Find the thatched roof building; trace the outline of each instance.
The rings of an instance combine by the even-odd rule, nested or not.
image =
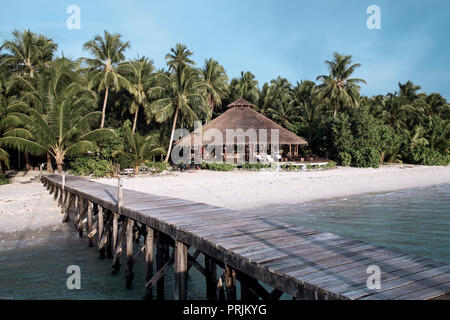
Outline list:
[[[279,131],[279,145],[299,146],[308,145],[307,141],[254,110],[255,106],[249,102],[241,98],[227,106],[229,109],[224,113],[207,124],[202,127],[203,133],[210,129],[215,129],[220,131],[224,138],[224,142],[225,144],[226,129],[241,129],[245,132],[249,129],[254,129],[258,133],[260,129],[267,129],[267,141],[271,142],[271,130],[274,129]],[[212,145],[208,143],[205,143],[203,137],[199,137],[200,133],[193,132],[190,136],[185,137],[177,141],[176,144],[184,145],[189,143],[189,139],[193,147],[194,145],[194,141],[202,141],[203,145]],[[194,139],[196,134],[198,139]]]

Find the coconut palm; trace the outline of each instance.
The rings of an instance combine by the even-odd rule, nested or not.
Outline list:
[[[417,85],[410,81],[407,81],[407,82],[403,84],[399,82],[398,84],[399,88],[399,95],[404,98],[405,98],[407,102],[412,102],[417,99],[418,95],[417,91],[421,89],[421,87]]]
[[[166,153],[164,149],[159,146],[159,133],[153,133],[143,136],[137,132],[133,133],[131,129],[128,127],[125,132],[125,145],[123,149],[116,150],[112,153],[113,157],[118,155],[122,155],[132,161],[135,174],[139,174],[139,167],[145,160],[149,160],[153,157],[159,155],[163,155]]]
[[[149,92],[154,82],[153,74],[154,68],[153,63],[154,62],[145,57],[144,57],[137,60],[134,60],[119,67],[120,70],[130,83],[132,90],[130,93],[132,98],[130,103],[129,110],[130,114],[134,114],[134,120],[132,130],[133,135],[136,130],[139,111],[140,109],[144,109],[148,122],[151,118],[151,114],[149,109],[150,105]]]
[[[29,30],[25,30],[22,32],[15,30],[12,32],[14,39],[5,41],[0,48],[0,51],[4,49],[7,53],[3,58],[1,62],[2,66],[7,66],[9,70],[20,76],[27,75],[32,78],[38,70],[48,66],[51,61],[58,46],[53,40],[42,35],[35,34]],[[27,170],[31,170],[31,166],[28,155],[28,153],[25,149],[24,154]]]
[[[57,48],[57,44],[53,42],[53,40],[44,36],[35,34],[29,30],[25,30],[21,32],[15,29],[12,33],[15,39],[6,41],[1,45],[0,50],[6,50],[8,53],[2,63],[12,65],[16,71],[28,73],[32,78],[38,68],[49,63],[53,58],[53,56]]]
[[[41,155],[47,152],[53,157],[57,164],[58,172],[62,172],[65,157],[78,155],[90,151],[96,151],[96,142],[115,134],[113,130],[105,129],[92,130],[92,126],[101,118],[101,112],[91,112],[95,107],[97,101],[95,93],[84,89],[81,83],[73,80],[76,76],[73,72],[73,63],[65,59],[58,59],[50,65],[49,74],[40,74],[38,78],[31,81],[29,77],[21,78],[23,85],[27,87],[27,93],[23,99],[29,103],[29,110],[20,117],[25,128],[15,128],[7,132],[0,140],[0,146],[9,147],[27,151],[32,154]]]
[[[269,108],[267,111],[270,116],[273,120],[289,130],[293,130],[293,121],[297,120],[298,118],[299,117],[295,115],[295,110],[293,106],[288,103],[281,103],[278,107],[277,109]]]
[[[168,53],[165,57],[167,66],[169,66],[169,71],[173,71],[178,68],[189,67],[195,66],[195,62],[189,58],[189,57],[193,55],[194,53],[189,50],[186,45],[178,43],[177,43],[175,47],[170,49],[170,53]]]
[[[161,123],[173,118],[170,140],[165,162],[167,163],[169,159],[172,147],[174,134],[179,115],[186,119],[191,123],[198,118],[198,114],[206,114],[206,102],[204,97],[204,93],[206,85],[201,79],[198,70],[188,67],[179,67],[171,74],[163,73],[157,73],[159,85],[151,89],[151,95],[156,98],[151,104],[150,109],[157,122]]]
[[[228,78],[226,74],[225,70],[215,59],[209,58],[211,59],[205,60],[205,64],[202,69],[203,79],[206,85],[206,95],[207,102],[210,107],[207,120],[210,120],[212,116],[215,106],[220,107],[222,103],[222,99],[226,96],[229,90],[228,87]]]
[[[318,126],[321,120],[323,115],[322,111],[324,106],[324,104],[319,101],[316,96],[316,92],[317,88],[314,82],[310,81],[301,81],[301,83],[297,82],[297,86],[293,90],[292,99],[290,103],[292,107],[296,110],[300,124],[306,130],[308,142],[311,142],[313,133]]]
[[[291,85],[287,79],[280,77],[276,79],[271,80],[270,85],[272,89],[270,92],[272,97],[271,98],[271,105],[267,111],[268,115],[273,119],[278,122],[282,125],[287,127],[291,127],[290,119],[288,119],[292,117],[294,111],[289,105],[292,98],[292,94]]]
[[[84,50],[89,51],[94,58],[84,58],[84,61],[88,64],[91,75],[90,84],[97,87],[99,93],[105,90],[102,112],[100,128],[104,127],[106,113],[106,109],[110,88],[112,87],[116,90],[123,88],[132,91],[131,87],[126,78],[119,74],[117,70],[119,64],[125,60],[124,51],[130,47],[129,42],[121,42],[121,34],[111,34],[105,30],[103,36],[97,35],[91,40],[85,43],[83,47]]]
[[[231,94],[234,100],[239,98],[243,98],[248,101],[254,104],[257,104],[259,97],[259,91],[258,82],[255,77],[251,72],[241,72],[240,78],[233,78],[230,84]]]
[[[319,87],[320,90],[318,96],[322,99],[326,99],[330,104],[334,110],[334,117],[336,117],[338,110],[344,107],[357,107],[359,104],[359,97],[360,83],[366,83],[365,80],[357,78],[350,78],[354,71],[361,66],[360,63],[352,64],[352,55],[341,55],[335,52],[333,61],[325,61],[329,70],[329,75],[322,75],[317,77],[317,80],[322,81],[322,83]]]

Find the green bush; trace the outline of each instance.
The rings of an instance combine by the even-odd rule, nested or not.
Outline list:
[[[450,164],[450,156],[442,154],[435,150],[425,146],[419,146],[411,150],[411,157],[410,161],[415,164],[425,165],[432,166],[445,166]]]
[[[338,159],[341,165],[346,166],[350,166],[352,162],[352,157],[349,153],[345,152],[340,152],[338,156]]]
[[[159,174],[165,171],[169,170],[170,166],[168,163],[160,162],[155,162],[147,161],[146,160],[145,165],[150,168],[150,171],[154,174]]]
[[[102,177],[109,176],[114,174],[114,166],[110,161],[106,160],[101,160],[95,157],[86,156],[82,156],[74,159],[70,164],[71,172],[76,175],[86,175],[84,176],[92,175],[95,177]]]
[[[231,171],[237,168],[238,167],[234,164],[222,163],[209,162],[211,163],[203,162],[201,166],[202,169],[205,169],[215,171]]]
[[[379,153],[373,148],[361,148],[363,149],[356,150],[352,152],[353,157],[353,161],[352,165],[361,168],[369,168],[367,167],[379,168],[380,164],[380,160]]]
[[[10,181],[2,174],[0,174],[0,185],[5,185],[10,183]]]
[[[322,166],[322,168],[327,169],[332,169],[336,168],[337,165],[336,162],[332,161],[329,161],[326,165]]]
[[[254,170],[258,171],[262,169],[267,169],[272,167],[272,165],[271,164],[253,163],[255,164],[249,163],[245,163],[242,165],[242,169],[247,170]]]

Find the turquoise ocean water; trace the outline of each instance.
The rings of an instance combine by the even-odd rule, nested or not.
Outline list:
[[[410,253],[450,262],[450,184],[381,194],[362,195],[341,199],[313,202],[295,206],[278,206],[254,210],[260,214],[271,217],[278,220],[329,232]],[[126,291],[123,270],[117,275],[111,275],[111,260],[100,260],[96,248],[88,248],[87,239],[79,239],[76,233],[67,226],[55,228],[46,228],[34,233],[3,234],[0,238],[0,299],[143,299],[144,268],[142,258],[135,266],[135,288]],[[188,280],[188,299],[205,299],[205,284],[203,276],[192,267]],[[66,284],[68,276],[66,272],[69,265],[78,265],[81,271],[81,290],[68,290]],[[166,277],[167,298],[172,298],[173,273]]]

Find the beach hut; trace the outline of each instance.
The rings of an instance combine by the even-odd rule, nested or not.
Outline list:
[[[271,159],[285,161],[292,161],[299,160],[299,153],[301,146],[306,146],[308,143],[304,138],[300,137],[259,113],[255,110],[256,106],[242,98],[228,105],[228,110],[221,115],[202,127],[201,133],[198,129],[189,135],[177,141],[174,145],[188,145],[195,146],[201,143],[202,153],[204,153],[207,147],[218,143],[203,135],[212,129],[222,134],[223,140],[220,142],[223,149],[224,160],[230,157],[234,157],[236,161],[241,160],[240,163],[247,162],[255,156],[263,162]],[[236,139],[234,145],[227,145],[226,136],[229,130],[234,130]],[[250,143],[249,135],[246,135],[253,130],[258,134],[258,141],[255,143]],[[277,134],[279,143],[277,146],[271,145],[272,137],[272,133]],[[238,149],[236,145],[238,141],[245,141],[245,148]],[[244,149],[245,153],[239,153],[238,150]],[[203,154],[206,159],[209,155]]]

